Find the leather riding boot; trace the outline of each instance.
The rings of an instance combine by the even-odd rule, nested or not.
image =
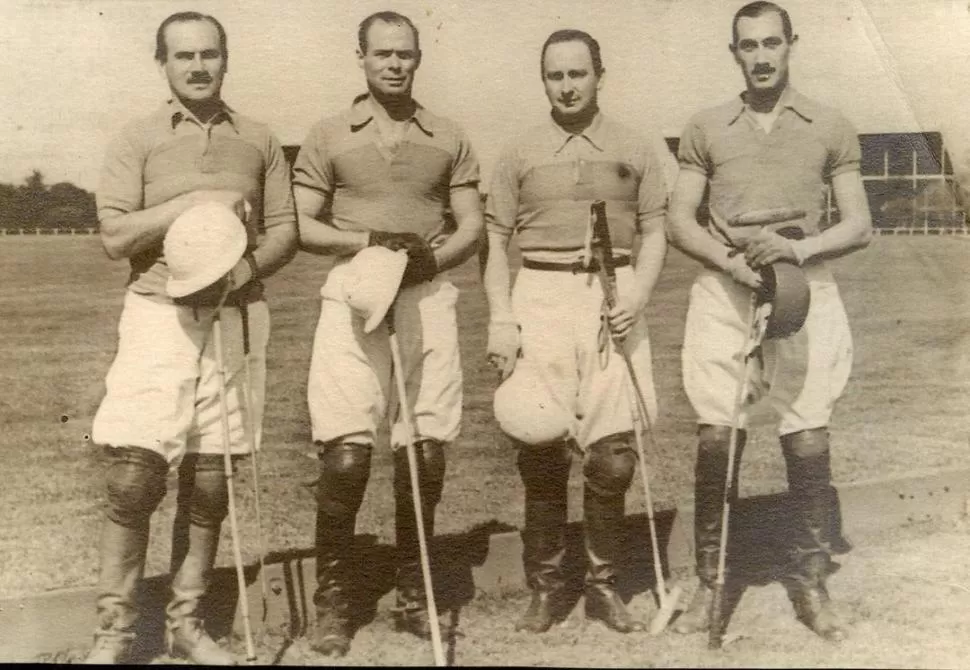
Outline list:
[[[598,619],[615,631],[625,633],[644,630],[644,623],[633,620],[616,590],[615,564],[620,544],[620,532],[625,524],[625,495],[631,482],[636,465],[636,456],[630,445],[632,433],[618,433],[600,439],[588,446],[583,464],[584,484],[583,502],[584,518],[584,544],[587,566],[585,582],[585,608],[587,618]]]
[[[101,530],[99,593],[97,601],[98,628],[95,633],[95,644],[86,660],[89,664],[115,664],[131,661],[135,639],[135,624],[138,617],[135,601],[136,588],[143,574],[149,537],[151,515],[165,494],[168,463],[162,456],[143,447],[105,447],[106,471],[105,476],[106,490],[105,519]]]
[[[584,542],[587,564],[585,591],[585,609],[587,618],[597,619],[616,632],[627,633],[644,630],[644,624],[633,619],[616,590],[615,561],[619,546],[619,531],[624,523],[624,495],[603,496],[593,492],[588,485],[584,492]]]
[[[523,558],[527,583],[532,592],[532,598],[526,611],[515,625],[515,630],[539,633],[547,631],[559,616],[565,583],[561,571],[561,565],[565,552],[565,529],[567,521],[567,504],[565,500],[558,502],[533,501],[527,495],[525,509],[525,527],[522,533],[523,545]]]
[[[138,617],[134,600],[136,587],[143,574],[148,541],[149,527],[147,522],[138,528],[126,528],[106,518],[101,532],[99,592],[97,603],[98,628],[95,632],[95,644],[84,662],[90,664],[119,664],[129,662],[135,639],[134,627]]]
[[[233,665],[233,660],[228,651],[220,647],[205,631],[201,614],[201,600],[206,590],[209,574],[214,564],[219,542],[220,527],[204,527],[189,523],[188,529],[188,545],[180,565],[173,565],[174,574],[171,585],[172,598],[166,609],[166,640],[169,652],[173,657],[186,659],[194,663],[204,665]]]
[[[525,614],[515,623],[515,630],[539,633],[546,632],[561,615],[561,603],[565,586],[561,566],[565,551],[565,530],[568,518],[567,494],[571,455],[566,444],[543,446],[519,444],[518,467],[526,490],[525,501],[525,524],[522,532],[523,550],[523,562],[527,583],[532,592],[531,600]]]
[[[349,573],[352,568],[355,519],[330,516],[318,509],[316,523],[317,564],[316,568],[317,588],[313,598],[316,611],[316,622],[310,641],[311,648],[318,653],[328,656],[342,657],[349,652],[353,630],[351,610],[351,588],[352,578]]]
[[[677,618],[672,627],[675,632],[685,634],[708,631],[709,627],[719,555],[723,499],[729,449],[730,427],[705,425],[699,427],[699,443],[695,466],[695,526],[694,530],[696,567],[698,586],[686,611]],[[735,499],[737,494],[739,468],[746,439],[746,431],[739,431],[737,436],[734,473],[732,488]]]
[[[326,445],[320,455],[321,471],[317,492],[316,541],[317,560],[316,569],[317,587],[313,598],[316,611],[316,622],[309,641],[310,647],[316,652],[327,656],[342,657],[349,652],[354,628],[352,615],[354,558],[355,552],[354,540],[356,517],[365,491],[370,469],[371,446],[339,443]]]
[[[841,622],[832,607],[825,580],[829,570],[829,556],[822,553],[813,553],[802,556],[792,577],[793,590],[792,599],[797,618],[819,636],[831,642],[841,642],[847,638],[847,634]]]
[[[793,528],[789,581],[792,600],[798,618],[817,634],[828,641],[839,642],[846,638],[846,633],[832,608],[825,581],[831,569],[829,537],[831,537],[835,512],[835,492],[831,485],[830,453],[827,428],[808,430],[782,436],[781,443],[787,466]]]
[[[427,594],[422,572],[418,529],[414,506],[406,448],[402,447],[394,452],[394,477],[397,562],[397,593],[394,613],[397,630],[410,633],[422,639],[431,639],[431,623],[429,619],[427,604]],[[419,440],[414,446],[417,463],[422,519],[429,557],[432,564],[432,540],[434,533],[436,508],[442,494],[445,465],[443,445],[434,439]]]

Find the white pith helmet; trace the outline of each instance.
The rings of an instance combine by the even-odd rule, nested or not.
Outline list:
[[[348,265],[348,271],[343,280],[346,301],[352,310],[365,319],[364,331],[369,334],[382,322],[398,292],[408,260],[407,254],[405,250],[393,251],[384,247],[375,246],[366,248],[357,253]]]
[[[573,436],[572,426],[574,422],[553,400],[551,390],[527,359],[519,359],[512,373],[496,390],[493,403],[494,415],[502,431],[514,439],[527,444],[538,445],[560,441]]]
[[[163,241],[163,253],[171,275],[165,287],[169,296],[175,298],[184,297],[210,286],[228,273],[241,260],[247,245],[247,233],[244,225],[231,209],[217,203],[209,202],[193,206],[181,214],[170,226]]]

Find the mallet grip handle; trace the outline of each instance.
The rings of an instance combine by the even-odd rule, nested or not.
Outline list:
[[[737,227],[759,225],[768,225],[781,222],[798,220],[805,218],[806,214],[805,210],[797,208],[771,208],[773,209],[755,210],[742,213],[730,218],[727,224],[731,227]]]

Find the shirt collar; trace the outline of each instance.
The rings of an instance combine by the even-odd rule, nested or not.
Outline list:
[[[558,124],[550,112],[549,120],[557,140],[557,148],[554,153],[558,154],[564,149],[567,144],[575,138],[581,137],[599,151],[604,151],[605,141],[605,133],[602,113],[598,111],[589,126],[581,133],[571,133],[567,131]]]
[[[781,106],[782,110],[789,109],[810,123],[814,120],[811,115],[807,99],[789,84],[781,95],[777,104]],[[736,103],[736,113],[731,116],[727,125],[733,125],[748,108],[745,98],[745,94],[743,91],[738,97]]]
[[[167,107],[171,124],[172,131],[183,121],[192,121],[201,127],[202,125],[191,111],[187,109],[181,101],[176,96],[167,101]],[[223,121],[227,121],[234,130],[235,126],[234,111],[224,101],[220,101],[221,108],[210,120],[209,124],[214,125]]]
[[[356,132],[368,125],[374,119],[374,103],[371,94],[366,92],[355,97],[351,107],[349,118],[351,131]],[[434,122],[431,114],[418,102],[414,101],[415,109],[409,120],[414,122],[428,137],[434,137]]]

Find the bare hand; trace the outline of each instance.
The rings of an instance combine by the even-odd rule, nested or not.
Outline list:
[[[229,291],[231,292],[240,289],[254,279],[252,269],[248,261],[243,258],[234,266],[227,276],[229,283]]]
[[[628,336],[636,323],[642,311],[642,306],[639,300],[624,296],[621,296],[618,300],[616,305],[609,311],[608,316],[611,333],[614,340],[621,342]]]
[[[510,321],[490,322],[488,330],[487,359],[490,364],[500,372],[500,380],[504,381],[513,372],[520,349],[520,342],[519,327],[517,323]]]
[[[725,270],[735,281],[751,289],[759,289],[762,284],[761,276],[750,267],[747,262],[744,255],[738,254],[730,258],[728,264]]]
[[[744,252],[744,256],[748,264],[753,268],[758,268],[766,266],[778,261],[788,261],[797,263],[798,259],[792,248],[792,241],[766,229],[762,229],[759,233],[749,240]]]

